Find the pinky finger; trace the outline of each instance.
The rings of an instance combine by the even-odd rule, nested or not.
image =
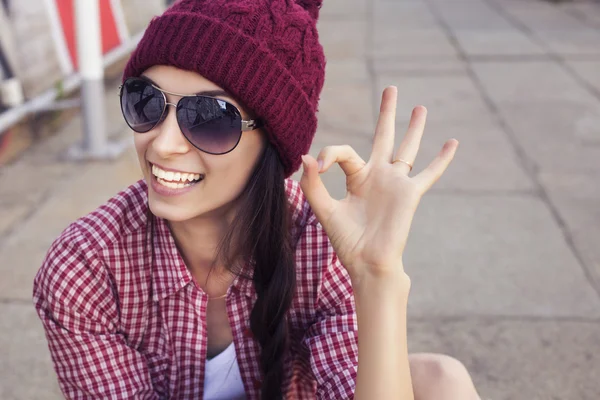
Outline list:
[[[421,172],[412,179],[423,189],[423,192],[427,192],[439,179],[445,171],[454,157],[459,143],[457,139],[451,139],[445,143],[441,151],[431,163]]]

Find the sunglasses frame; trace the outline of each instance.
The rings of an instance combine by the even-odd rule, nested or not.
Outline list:
[[[226,100],[211,96],[192,94],[194,95],[176,93],[165,90],[157,86],[143,77],[128,77],[122,85],[119,86],[119,95],[121,110],[123,114],[123,89],[128,80],[141,80],[143,81],[157,90],[162,94],[165,104],[161,116],[153,126],[148,130],[143,132],[139,132],[132,128],[124,114],[125,121],[134,132],[142,134],[150,131],[163,122],[166,116],[168,106],[174,106],[176,111],[180,102],[185,98],[192,98],[201,97],[213,99],[225,102],[235,109],[242,119],[241,122],[241,132],[235,145],[229,150],[225,152],[216,153],[204,150],[193,143],[183,131],[176,117],[177,123],[182,134],[190,144],[199,150],[208,154],[217,155],[227,154],[235,149],[241,140],[241,133],[254,130],[262,127],[262,120],[258,118],[249,120],[244,120],[238,107]],[[166,94],[181,97],[176,103],[169,103]]]

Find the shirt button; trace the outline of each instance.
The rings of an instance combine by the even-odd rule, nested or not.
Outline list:
[[[250,338],[254,337],[253,336],[253,334],[250,328],[248,327],[246,327],[243,332],[244,336]]]
[[[262,385],[262,383],[260,379],[256,378],[254,378],[254,383],[255,389],[260,389]]]

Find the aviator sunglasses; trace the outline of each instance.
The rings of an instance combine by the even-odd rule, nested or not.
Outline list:
[[[229,153],[238,145],[243,131],[251,131],[261,127],[262,123],[259,119],[243,120],[239,109],[234,105],[228,102],[217,98],[201,95],[184,95],[170,92],[162,89],[145,79],[137,77],[129,77],[120,88],[120,95],[121,110],[126,122],[132,130],[138,133],[145,133],[151,130],[163,121],[168,113],[167,106],[173,106],[176,110],[176,119],[180,129],[184,136],[193,146],[202,151],[210,154],[219,155]],[[166,94],[181,97],[176,104],[167,102]]]

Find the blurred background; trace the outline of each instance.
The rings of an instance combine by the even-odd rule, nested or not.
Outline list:
[[[383,87],[398,85],[397,140],[405,131],[413,105],[424,104],[429,110],[428,124],[414,172],[424,169],[451,136],[461,141],[457,156],[443,177],[424,198],[415,217],[404,263],[413,282],[409,304],[409,345],[412,352],[442,352],[460,359],[469,369],[483,399],[571,400],[600,400],[600,3],[596,1],[494,0],[324,0],[318,27],[328,60],[326,80],[319,108],[319,127],[311,153],[315,156],[324,145],[348,143],[368,158]],[[124,64],[151,17],[161,13],[170,2],[159,0],[100,0],[94,19],[101,23],[102,98],[97,100],[98,115],[83,115],[85,74],[79,69],[78,52],[90,46],[77,46],[76,12],[73,0],[0,0],[0,400],[61,399],[41,324],[31,303],[32,281],[51,243],[69,223],[91,211],[141,177],[129,132],[120,114],[117,93]],[[89,118],[100,119],[105,151],[91,152],[72,150],[90,147]],[[331,192],[339,198],[345,196],[343,175],[337,168],[323,176]]]

